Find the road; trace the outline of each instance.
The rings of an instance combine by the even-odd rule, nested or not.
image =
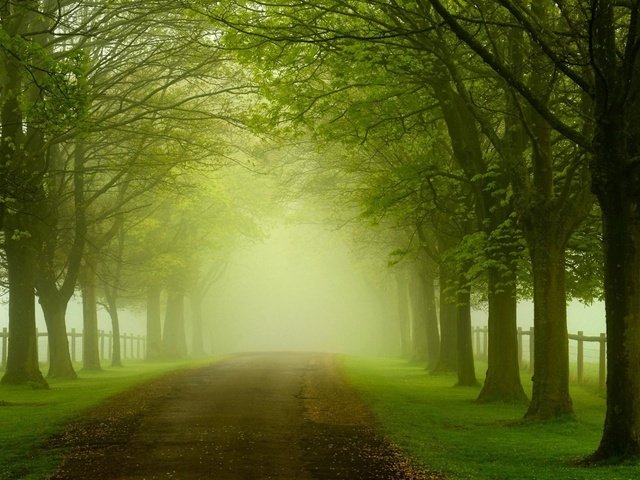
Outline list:
[[[71,447],[71,452],[65,457],[52,479],[139,479],[288,480],[325,479],[388,480],[442,478],[438,475],[415,471],[401,454],[376,432],[374,419],[356,392],[345,382],[334,357],[328,354],[298,353],[261,353],[238,355],[206,367],[177,373],[135,389],[110,401],[71,425],[64,434],[52,442],[52,447]]]

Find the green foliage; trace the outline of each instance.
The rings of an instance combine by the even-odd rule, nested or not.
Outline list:
[[[594,207],[594,211],[570,238],[567,248],[566,271],[567,292],[569,297],[579,300],[588,305],[596,300],[603,300],[604,292],[603,280],[604,276],[603,267],[604,263],[602,243],[602,226],[599,208]]]
[[[11,37],[5,31],[0,29],[0,48],[8,54],[16,57],[24,70],[23,75],[25,82],[32,84],[32,88],[24,90],[20,96],[22,109],[26,114],[26,120],[53,134],[59,134],[78,126],[87,115],[89,103],[89,89],[87,83],[87,76],[89,68],[89,58],[82,50],[71,50],[63,54],[59,52],[53,53],[49,46],[43,46],[40,42],[18,35]],[[34,88],[38,93],[34,99]]]

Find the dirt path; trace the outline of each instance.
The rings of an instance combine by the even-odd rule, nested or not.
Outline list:
[[[174,374],[130,391],[111,400],[69,427],[66,432],[50,442],[49,447],[72,446],[71,453],[65,457],[53,479],[166,479],[258,480],[274,479],[291,480],[326,479],[387,480],[443,478],[438,475],[415,471],[399,453],[374,431],[372,417],[353,390],[346,385],[332,357],[325,354],[269,353],[240,355],[205,368]]]

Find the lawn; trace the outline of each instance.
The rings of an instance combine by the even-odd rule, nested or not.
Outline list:
[[[561,479],[628,480],[640,478],[640,465],[630,465],[599,467],[585,467],[576,465],[576,461],[593,451],[598,446],[604,417],[604,399],[593,386],[573,386],[572,393],[577,420],[545,423],[519,423],[527,406],[499,404],[483,405],[474,402],[480,387],[453,387],[456,378],[446,375],[431,376],[420,366],[410,365],[405,360],[344,357],[343,364],[348,378],[362,393],[376,415],[383,431],[418,463],[432,470],[444,472],[452,479],[519,479]],[[523,383],[529,387],[528,374],[523,374]]]
[[[135,385],[152,379],[173,370],[198,366],[212,361],[205,362],[157,363],[132,362],[121,368],[106,368],[100,372],[87,372],[79,371],[79,378],[75,380],[50,380],[50,390],[45,390],[14,386],[0,386],[0,467],[0,479],[46,479],[59,460],[63,452],[41,448],[44,441],[66,423],[88,408],[106,399]]]

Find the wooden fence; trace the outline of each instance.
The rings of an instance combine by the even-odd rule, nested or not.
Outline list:
[[[128,359],[140,359],[144,358],[146,349],[146,337],[142,335],[125,334],[120,334],[121,357],[123,360]],[[70,353],[72,361],[77,362],[81,356],[82,350],[82,340],[83,334],[75,329],[71,329],[67,334],[69,342]],[[100,330],[98,334],[99,355],[102,360],[106,360],[110,358],[113,345],[113,336],[111,332],[107,332]],[[9,335],[8,330],[5,326],[0,333],[1,345],[1,364],[3,368],[6,365],[8,341]],[[45,340],[44,357],[39,355],[40,359],[46,361],[49,356],[49,345]],[[37,332],[38,339],[45,338],[48,336],[47,332]],[[39,341],[39,353],[41,353],[41,342]]]
[[[575,334],[568,334],[570,355],[575,356],[576,362],[576,379],[579,384],[584,383],[585,348],[585,344],[598,343],[597,351],[598,379],[600,388],[603,389],[606,381],[606,334],[602,333],[598,336],[585,336],[582,330]],[[533,371],[534,361],[534,329],[532,326],[528,331],[518,327],[517,339],[518,343],[518,355],[520,367],[526,367],[529,371]],[[488,351],[488,327],[473,327],[473,342],[475,357],[481,359],[486,359]],[[529,337],[528,342],[526,356],[529,358],[524,358],[523,339],[525,336]]]

